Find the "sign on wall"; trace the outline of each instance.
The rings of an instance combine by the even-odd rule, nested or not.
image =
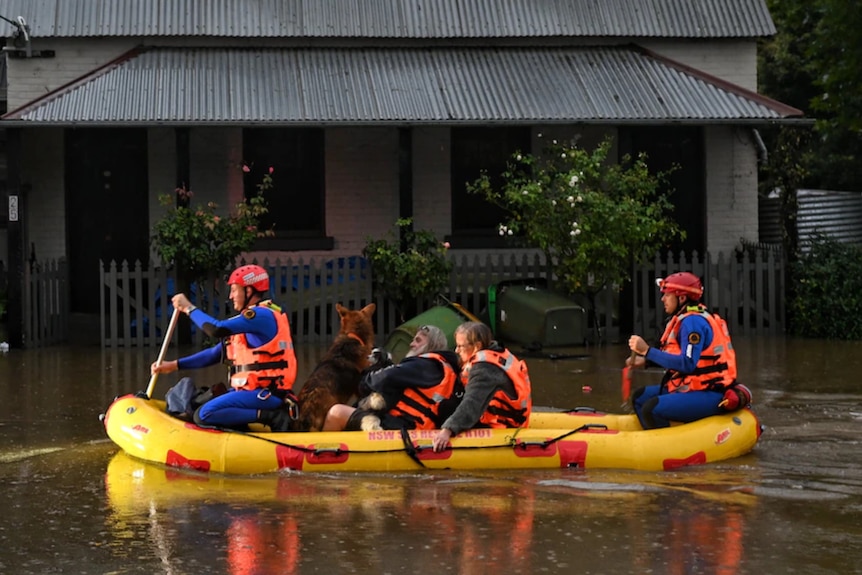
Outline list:
[[[9,195],[9,216],[8,221],[13,223],[13,221],[17,222],[19,218],[18,197],[17,195]]]

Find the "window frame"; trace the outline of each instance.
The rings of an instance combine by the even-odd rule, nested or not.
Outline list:
[[[333,250],[335,239],[326,235],[325,129],[317,127],[243,127],[243,162],[249,168],[243,175],[243,197],[248,198],[257,192],[258,186],[269,169],[273,169],[273,191],[277,192],[280,186],[299,188],[299,197],[309,203],[295,206],[288,205],[285,197],[273,201],[273,196],[266,197],[270,213],[264,217],[263,226],[275,223],[274,236],[259,237],[252,249],[262,251],[276,251]],[[292,221],[319,222],[306,229],[278,229],[278,213],[290,213]],[[308,200],[310,193],[316,198],[316,206]]]

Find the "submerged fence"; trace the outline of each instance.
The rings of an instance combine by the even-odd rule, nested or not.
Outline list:
[[[633,271],[633,284],[634,332],[641,334],[661,333],[666,319],[662,305],[657,296],[656,278],[666,276],[677,271],[690,271],[702,278],[704,285],[704,301],[711,311],[716,312],[726,320],[732,335],[759,335],[784,333],[785,327],[784,295],[785,291],[785,266],[780,250],[754,248],[735,252],[730,255],[719,254],[716,258],[707,253],[703,258],[695,252],[689,259],[683,254],[676,260],[672,254],[658,255],[648,264],[637,266]]]
[[[273,299],[289,313],[295,342],[329,342],[338,328],[338,317],[334,310],[336,302],[356,309],[372,302],[377,304],[375,323],[380,340],[402,322],[392,303],[373,297],[371,274],[365,259],[357,256],[323,261],[303,258],[257,262],[269,271]],[[175,294],[176,277],[162,269],[145,269],[140,262],[131,265],[112,262],[102,269],[101,291],[102,309],[101,318],[102,342],[105,347],[159,345],[171,313],[170,295]],[[448,292],[440,293],[440,302],[419,300],[416,304],[419,310],[446,300],[453,302],[478,315],[486,306],[488,286],[503,280],[522,277],[540,277],[544,264],[539,256],[486,255],[453,259],[454,268]],[[189,285],[189,298],[198,306],[218,319],[235,313],[226,298],[229,291],[222,278],[212,278],[201,285]],[[190,336],[194,343],[203,343],[205,336],[195,329]]]
[[[25,267],[24,278],[24,310],[23,345],[30,348],[52,345],[64,342],[68,339],[69,300],[68,280],[68,267],[65,258],[36,263]]]
[[[704,278],[707,304],[728,321],[733,334],[776,334],[784,331],[784,266],[779,252],[753,249],[715,257],[665,254],[656,256],[653,261],[634,267],[632,284],[621,290],[605,290],[596,301],[597,334],[600,341],[618,341],[621,325],[649,337],[661,331],[665,320],[654,279],[681,270],[688,270]],[[305,259],[265,260],[261,263],[270,273],[274,300],[289,312],[295,342],[328,343],[338,328],[338,317],[334,310],[335,302],[355,309],[372,302],[377,304],[375,323],[380,342],[402,322],[392,304],[373,297],[371,275],[366,260],[357,256],[327,260]],[[170,296],[175,293],[176,277],[161,268],[146,269],[139,261],[132,265],[111,262],[101,270],[101,340],[104,347],[159,346],[171,315]],[[546,276],[545,261],[540,255],[489,254],[478,256],[451,256],[454,267],[448,291],[439,295],[479,316],[486,310],[488,286],[509,279]],[[228,289],[222,278],[212,278],[202,284],[189,286],[188,295],[195,304],[218,319],[234,314],[227,299]],[[198,330],[191,330],[192,343],[203,344],[206,337]],[[419,310],[432,306],[433,302],[416,302]],[[620,309],[626,309],[626,314],[620,322]]]
[[[621,328],[652,337],[662,332],[665,319],[654,278],[685,269],[704,278],[706,304],[727,320],[733,335],[782,334],[785,330],[785,265],[780,251],[751,247],[728,255],[662,254],[632,270],[633,281],[621,290],[607,290],[599,295],[594,312],[599,324],[594,332],[597,341],[619,341]],[[289,311],[295,342],[329,342],[337,329],[338,318],[333,309],[336,302],[355,308],[374,301],[377,305],[375,323],[380,343],[402,322],[392,304],[373,297],[371,277],[366,261],[359,256],[326,260],[307,259],[266,260],[262,263],[270,272],[275,301]],[[100,341],[104,347],[160,346],[171,314],[170,296],[177,291],[176,277],[164,269],[112,262],[100,267]],[[28,265],[24,275],[24,345],[31,348],[66,342],[69,336],[69,273],[65,258]],[[489,286],[504,280],[547,277],[544,259],[538,255],[489,254],[451,257],[454,268],[447,291],[440,294],[439,301],[416,302],[419,311],[447,299],[480,316],[486,310]],[[189,286],[188,295],[197,305],[219,319],[233,314],[224,278],[213,278],[200,285]],[[204,344],[205,336],[198,330],[190,331],[191,343]]]

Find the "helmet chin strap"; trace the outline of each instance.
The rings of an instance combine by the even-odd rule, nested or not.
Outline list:
[[[243,311],[249,308],[251,304],[250,301],[250,297],[249,293],[250,287],[248,286],[244,286],[243,289],[243,295],[244,299],[243,306],[241,311]]]

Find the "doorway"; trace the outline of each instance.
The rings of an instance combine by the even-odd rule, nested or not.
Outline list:
[[[65,134],[66,166],[65,180],[67,185],[66,202],[70,283],[70,311],[74,313],[100,313],[100,278],[98,265],[101,259],[106,264],[113,260],[120,266],[125,259],[132,268],[138,259],[146,266],[149,258],[147,130],[137,128],[112,129],[67,129]]]

